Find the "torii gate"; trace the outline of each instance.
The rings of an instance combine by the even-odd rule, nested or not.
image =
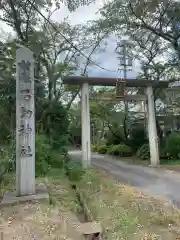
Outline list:
[[[81,85],[81,107],[82,129],[82,161],[84,168],[86,168],[91,165],[91,149],[90,128],[90,118],[89,95],[89,85],[98,86],[117,86],[117,79],[115,78],[86,77],[78,76],[68,76],[63,79],[63,84],[76,85]],[[135,87],[139,88],[140,87],[145,89],[145,95],[127,95],[122,98],[123,101],[143,101],[147,102],[148,132],[150,150],[151,166],[155,166],[159,165],[159,153],[157,132],[156,123],[155,109],[153,89],[156,88],[168,88],[168,81],[141,80],[135,79],[121,79],[125,85],[125,87]]]

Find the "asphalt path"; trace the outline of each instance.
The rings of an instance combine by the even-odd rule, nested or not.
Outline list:
[[[119,182],[124,184],[128,184],[132,186],[140,189],[156,197],[159,197],[168,200],[179,208],[180,208],[180,174],[172,171],[159,168],[146,167],[144,166],[130,164],[113,157],[105,155],[101,155],[94,153],[92,155],[92,167],[104,170],[112,176]],[[81,151],[77,150],[74,150],[69,152],[71,156],[75,159],[81,159]]]

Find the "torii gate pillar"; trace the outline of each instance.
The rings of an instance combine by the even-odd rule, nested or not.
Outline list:
[[[148,111],[147,117],[148,115],[148,132],[149,140],[150,154],[151,166],[155,166],[159,165],[160,161],[159,158],[159,154],[158,139],[156,123],[155,108],[154,99],[153,88],[152,86],[148,86],[146,90],[148,100],[147,113]]]
[[[91,164],[91,148],[90,129],[90,116],[89,97],[89,85],[88,83],[84,83],[82,84],[81,93],[81,108],[82,134],[81,140],[82,150],[82,164],[84,168],[88,168]]]

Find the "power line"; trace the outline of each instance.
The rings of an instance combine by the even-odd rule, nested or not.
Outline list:
[[[42,18],[47,21],[54,29],[56,31],[68,42],[71,46],[72,47],[78,52],[92,64],[101,69],[106,71],[111,72],[117,73],[117,71],[112,71],[114,70],[107,69],[99,65],[93,61],[92,60],[91,58],[86,56],[83,52],[76,47],[65,35],[60,32],[54,24],[50,22],[50,20],[43,15],[36,7],[33,3],[30,2],[30,0],[28,0],[26,1],[30,3],[28,4],[32,4],[31,5],[38,14],[42,16],[40,17],[44,17]]]

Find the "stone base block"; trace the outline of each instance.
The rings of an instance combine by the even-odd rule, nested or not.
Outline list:
[[[18,197],[16,196],[16,192],[5,192],[2,201],[0,203],[0,208],[2,208],[8,206],[12,206],[17,205],[21,203],[32,202],[32,203],[41,202],[49,202],[49,194],[47,188],[44,184],[40,184],[36,186],[36,193],[35,195],[23,196]]]
[[[97,233],[101,234],[102,232],[102,228],[101,224],[94,221],[93,222],[89,222],[81,223],[80,226],[79,230],[82,234],[87,236],[88,235],[97,234]]]

